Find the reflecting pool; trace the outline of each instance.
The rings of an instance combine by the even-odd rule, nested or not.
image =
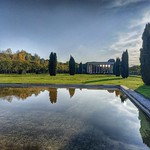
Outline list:
[[[95,90],[83,89],[67,88],[69,89],[59,88],[37,87],[39,88],[0,88],[0,150],[80,150],[150,150],[150,121],[141,110],[138,110],[130,100],[118,90]]]

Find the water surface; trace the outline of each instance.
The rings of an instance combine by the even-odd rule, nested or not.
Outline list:
[[[22,150],[31,150],[75,150],[79,149],[105,150],[150,150],[150,121],[143,113],[143,112],[137,109],[128,98],[117,90],[93,90],[69,88],[70,89],[44,88],[0,88],[0,150]]]

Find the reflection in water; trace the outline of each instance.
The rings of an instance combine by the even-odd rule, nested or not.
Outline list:
[[[128,98],[125,94],[121,93],[120,98],[122,103],[124,103]]]
[[[75,88],[69,88],[70,99],[71,98],[74,96],[75,92]]]
[[[10,102],[14,99],[29,99],[27,102],[17,101],[14,103],[7,103],[4,101],[0,101],[0,150],[33,150],[52,149],[56,150],[77,149],[87,149],[124,150],[128,149],[139,150],[148,150],[146,146],[150,147],[150,121],[139,109],[139,113],[134,105],[129,101],[126,95],[122,94],[119,90],[115,90],[115,96],[113,90],[104,91],[98,90],[83,90],[80,92],[74,88],[69,88],[70,99],[75,93],[75,89],[78,96],[78,98],[74,97],[75,101],[69,101],[69,96],[63,97],[64,93],[68,93],[68,91],[65,92],[56,88],[51,88],[47,87],[43,88],[37,87],[39,88],[0,88],[0,96],[1,100],[6,100]],[[59,91],[62,100],[57,102],[57,95]],[[51,103],[57,105],[48,105],[50,98]],[[126,100],[128,100],[125,105],[121,104]],[[112,97],[117,100],[112,102]],[[40,91],[46,91],[45,95]],[[49,92],[49,98],[48,100],[47,91]],[[36,94],[38,98],[34,101]],[[94,102],[90,99],[94,97]],[[140,118],[137,118],[138,114]]]
[[[48,92],[49,90],[49,98],[52,104],[57,102],[57,88],[49,88]]]
[[[114,93],[114,90],[106,90],[110,93]]]
[[[37,145],[33,145],[29,143],[30,144],[22,144],[22,146],[15,145],[12,143],[13,144],[9,143],[4,144],[6,145],[1,145],[0,149],[1,147],[1,150],[40,150],[43,148],[41,146]]]
[[[128,99],[127,95],[123,94],[120,90],[115,90],[115,94],[117,98],[119,95],[122,103],[123,103]]]
[[[141,122],[140,121],[141,126],[140,129],[140,133],[143,140],[143,144],[144,142],[149,148],[150,146],[150,121],[144,114],[140,109],[139,112],[139,119]]]
[[[4,100],[6,100],[10,102],[12,101],[14,97],[18,99],[18,100],[22,99],[20,100],[24,100],[26,99],[34,94],[36,96],[38,96],[42,90],[43,91],[44,91],[48,89],[49,88],[45,88],[41,87],[43,88],[38,87],[38,88],[33,87],[33,88],[31,87],[29,88],[0,88],[0,98]]]
[[[115,90],[115,93],[116,97],[120,96],[121,94],[120,90]]]

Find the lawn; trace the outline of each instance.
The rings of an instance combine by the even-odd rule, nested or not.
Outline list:
[[[72,76],[71,76],[67,74],[58,74],[55,76],[49,76],[49,74],[25,74],[21,75],[15,74],[8,75],[0,74],[0,83],[41,83],[60,84],[98,84],[102,85],[104,84],[119,85],[123,85],[136,91],[140,93],[149,98],[150,98],[150,86],[148,86],[144,85],[143,81],[142,81],[140,76],[130,76],[130,77],[126,79],[122,79],[121,77],[117,77],[112,75],[91,75],[85,74],[79,75],[79,74]]]

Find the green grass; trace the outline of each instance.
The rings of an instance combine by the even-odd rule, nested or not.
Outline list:
[[[118,85],[122,85],[127,86],[127,87],[137,91],[138,92],[149,98],[150,98],[150,86],[148,86],[144,85],[143,81],[142,81],[140,76],[130,76],[130,77],[126,79],[122,79],[121,77],[116,77],[112,75],[90,75],[86,74],[78,75],[71,76],[67,74],[57,74],[57,76],[49,76],[49,74],[38,74],[40,75],[34,74],[22,74],[24,75],[12,74],[10,75],[0,74],[0,83],[38,83],[63,84],[97,84],[101,85],[105,84]]]

